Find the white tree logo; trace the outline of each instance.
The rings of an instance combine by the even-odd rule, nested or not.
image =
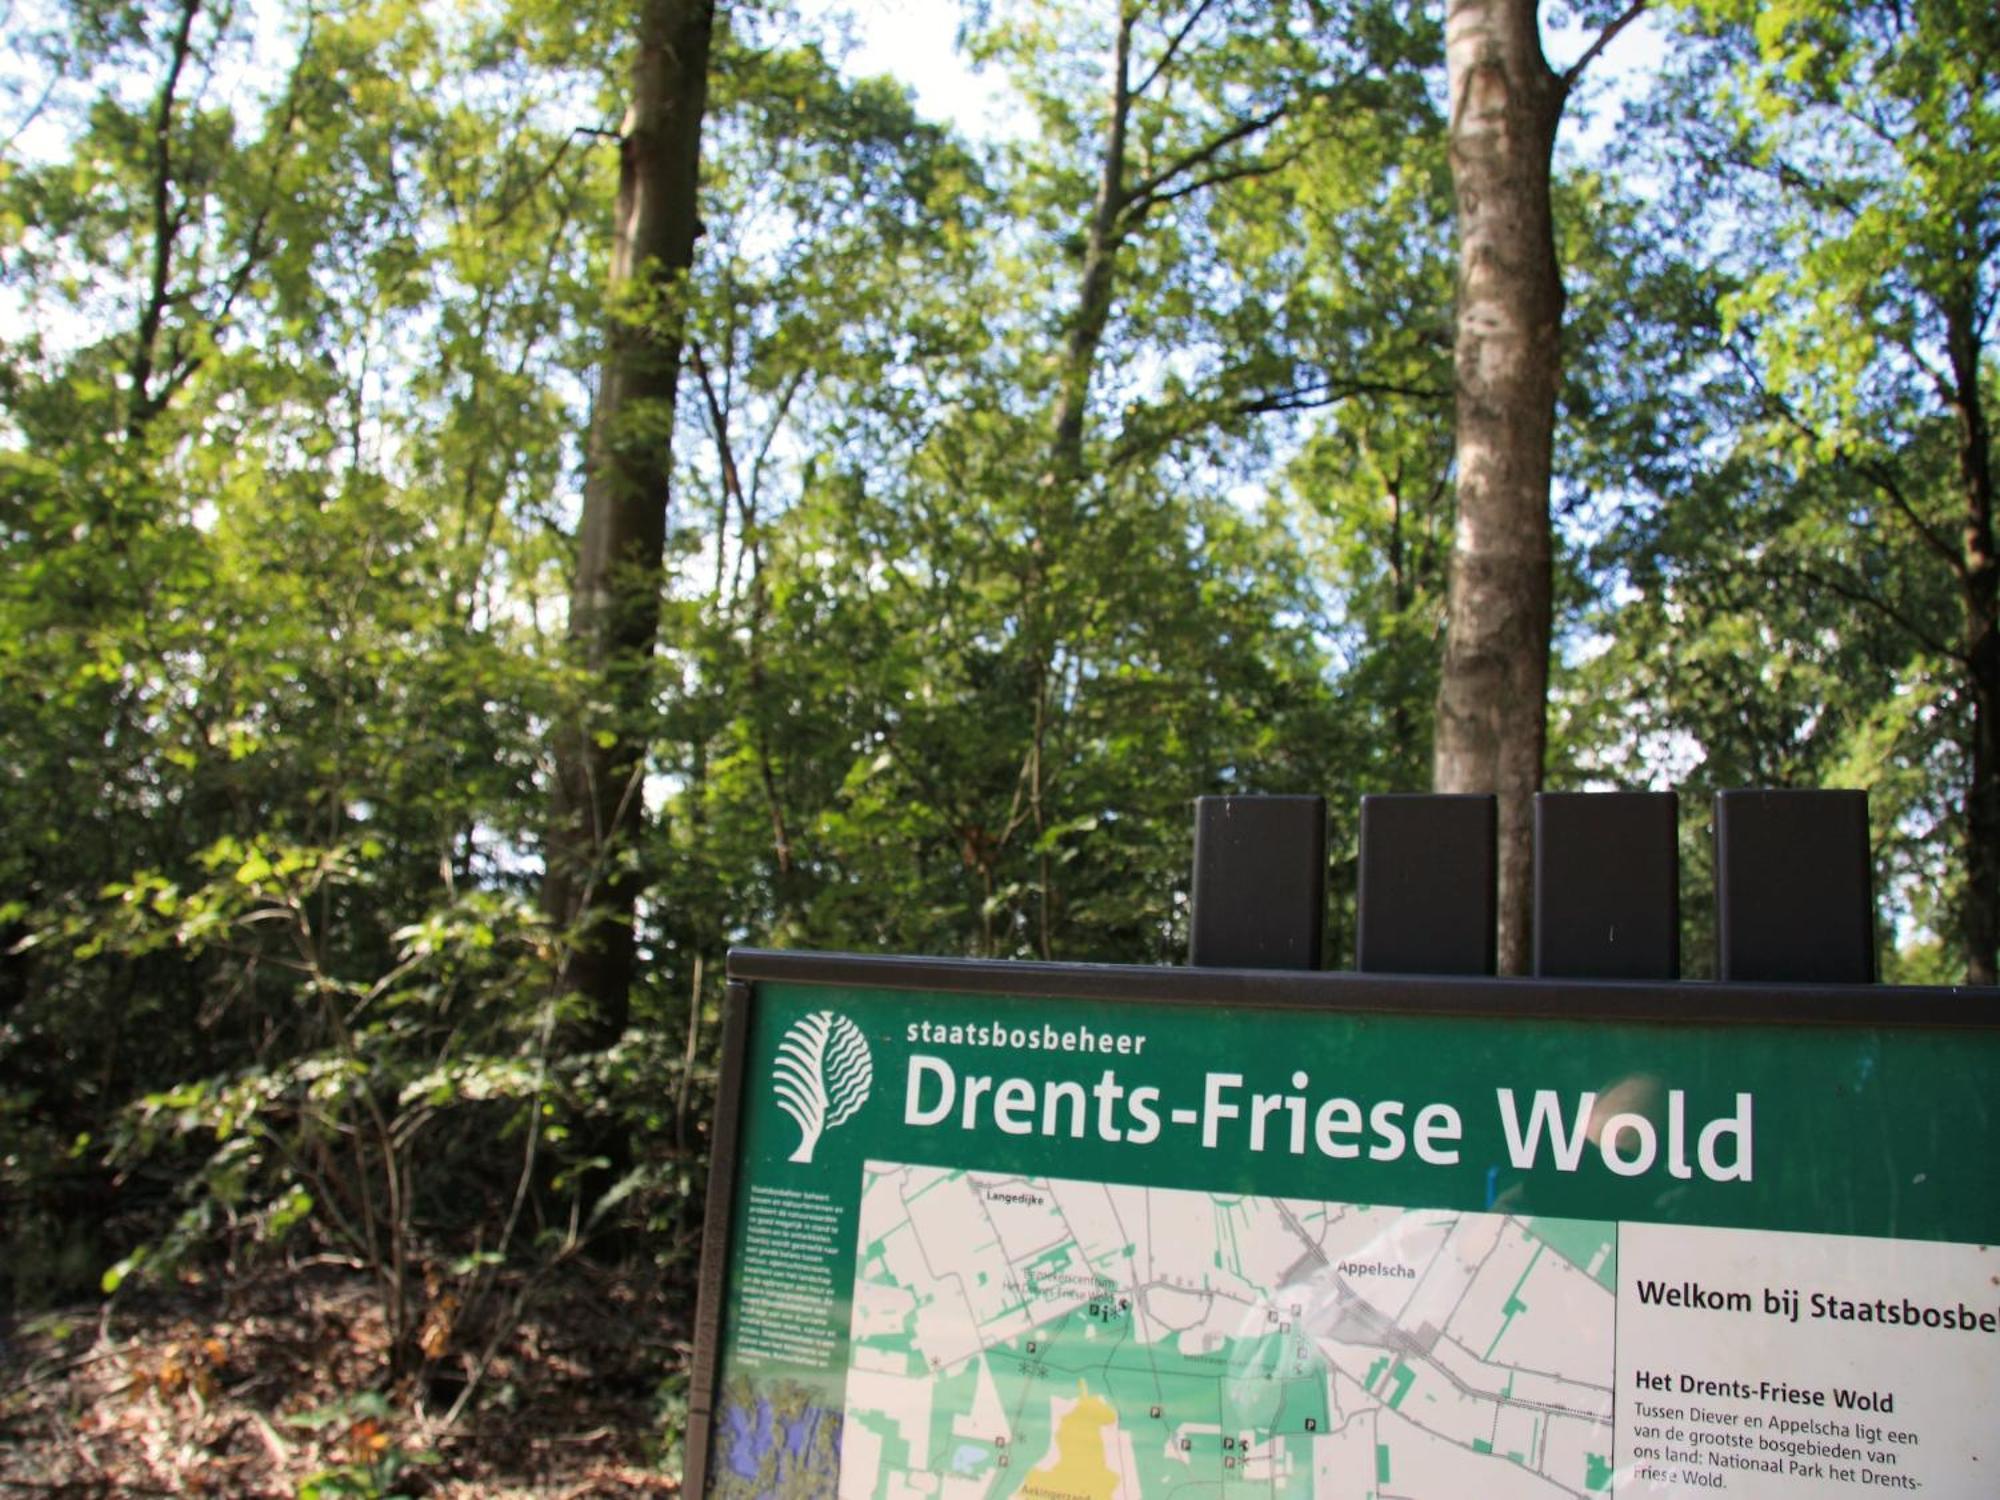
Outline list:
[[[779,1108],[792,1117],[801,1130],[801,1141],[788,1160],[808,1164],[822,1133],[848,1121],[869,1098],[873,1074],[871,1054],[861,1030],[851,1019],[828,1010],[807,1015],[791,1026],[780,1043],[772,1075]]]

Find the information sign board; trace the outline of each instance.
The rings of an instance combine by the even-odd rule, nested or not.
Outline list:
[[[711,1199],[687,1477],[695,1495],[1153,1500],[1166,1495],[1488,1497],[1721,1494],[1740,1500],[1917,1491],[1936,1497],[2000,1494],[2000,997],[1991,992],[1439,980],[737,954]]]

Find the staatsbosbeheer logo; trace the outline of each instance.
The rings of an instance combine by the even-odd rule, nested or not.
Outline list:
[[[825,1009],[807,1015],[792,1024],[780,1042],[772,1074],[777,1104],[800,1127],[801,1139],[788,1161],[809,1164],[821,1135],[851,1119],[868,1100],[874,1073],[871,1054],[860,1028],[848,1017]]]

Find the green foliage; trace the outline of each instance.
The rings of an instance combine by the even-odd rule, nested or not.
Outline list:
[[[81,43],[76,76],[53,96],[71,124],[67,157],[8,163],[6,288],[35,314],[5,351],[6,441],[0,445],[0,760],[0,878],[11,897],[0,941],[4,1159],[31,1255],[7,1258],[11,1296],[32,1298],[170,1265],[213,1232],[242,1245],[301,1231],[366,1240],[352,1219],[358,1182],[384,1177],[382,1160],[327,1156],[375,1100],[402,1126],[423,1118],[394,1104],[402,1081],[435,1064],[478,1070],[455,1050],[470,1044],[515,1066],[525,1020],[513,1001],[555,969],[550,937],[525,955],[519,853],[537,826],[538,725],[555,678],[537,658],[530,588],[556,550],[533,506],[508,504],[558,475],[571,419],[546,367],[565,331],[563,269],[581,270],[554,191],[508,220],[544,252],[536,281],[470,253],[478,220],[487,254],[508,250],[492,208],[467,188],[459,152],[479,158],[486,197],[514,194],[540,142],[470,107],[444,108],[421,90],[444,64],[436,37],[405,7],[292,18],[266,94],[211,108],[199,79],[241,57],[251,38],[201,12],[183,36],[168,18]]]
[[[314,1433],[337,1433],[350,1459],[314,1473],[300,1484],[296,1500],[412,1500],[397,1484],[410,1471],[437,1463],[436,1454],[409,1451],[394,1443],[386,1429],[395,1416],[388,1402],[380,1395],[369,1391],[288,1418],[289,1425]]]
[[[1979,640],[1993,638],[1992,585],[1977,582],[1980,521],[1966,439],[1992,373],[1991,309],[2000,290],[1990,166],[2000,145],[2000,115],[1975,74],[1994,42],[1992,17],[1982,8],[1798,5],[1693,7],[1658,96],[1620,154],[1635,172],[1662,180],[1659,208],[1625,211],[1637,233],[1621,264],[1624,343],[1652,378],[1607,423],[1606,486],[1621,508],[1595,519],[1599,653],[1574,676],[1583,767],[1681,788],[1698,810],[1715,788],[1751,785],[1855,785],[1871,789],[1878,880],[1889,918],[1925,974],[1964,974],[1975,955],[1958,934],[1973,884],[1970,808],[1994,772],[1974,751],[1999,685]],[[1960,968],[1942,958],[1957,941]]]
[[[1333,809],[1336,901],[1349,901],[1358,796],[1426,785],[1451,528],[1451,241],[1437,15],[1377,3],[971,7],[970,55],[1016,80],[1033,133],[998,145],[966,142],[784,11],[728,11],[716,39],[704,147],[703,228],[685,308],[628,308],[638,330],[684,312],[688,352],[673,430],[667,553],[653,694],[615,717],[561,643],[604,294],[630,15],[606,6],[110,7],[78,1],[50,29],[10,39],[0,109],[28,111],[48,70],[44,125],[0,147],[0,1182],[9,1204],[6,1297],[24,1306],[304,1249],[341,1254],[376,1277],[401,1376],[455,1378],[463,1411],[537,1275],[581,1254],[646,1254],[685,1277],[696,1256],[725,949],[735,943],[1169,963],[1186,951],[1189,801],[1205,791],[1323,791]],[[1993,99],[1969,86],[1992,24],[1977,7],[1845,8],[1799,3],[1690,12],[1661,91],[1605,155],[1567,165],[1558,189],[1569,300],[1557,500],[1564,564],[1552,782],[1680,786],[1697,886],[1709,791],[1754,783],[1870,785],[1899,976],[1951,979],[1968,709],[1961,597],[1924,536],[1949,537],[1959,445],[1936,377],[1965,288],[1991,314],[1992,241]],[[570,716],[646,744],[647,833],[614,856],[643,878],[633,1027],[601,1052],[562,1049],[573,933],[536,910],[554,725]],[[393,1490],[389,1454],[348,1454],[313,1482],[324,1495]],[[1111,132],[1119,19],[1128,19],[1125,133]]]

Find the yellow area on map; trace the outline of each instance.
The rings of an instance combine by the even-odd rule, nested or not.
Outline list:
[[[1114,1500],[1121,1478],[1106,1462],[1106,1434],[1117,1422],[1117,1413],[1107,1401],[1088,1392],[1087,1384],[1079,1379],[1077,1403],[1061,1419],[1054,1437],[1053,1460],[1031,1472],[1018,1493],[1029,1500]]]

